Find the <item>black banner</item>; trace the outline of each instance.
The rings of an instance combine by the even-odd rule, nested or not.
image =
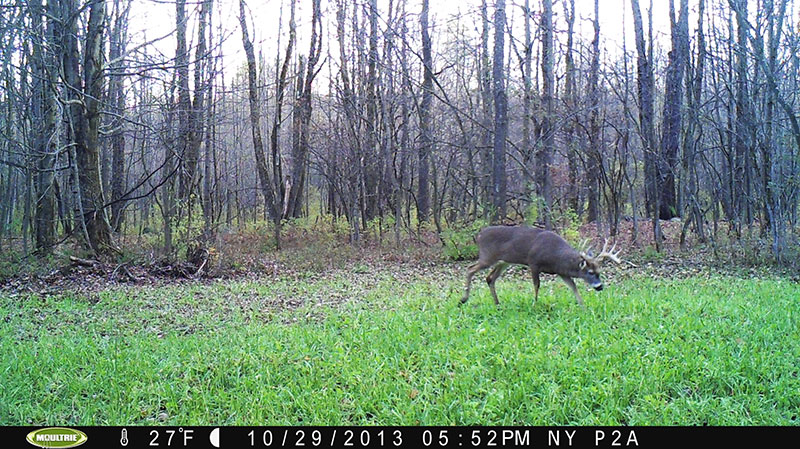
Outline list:
[[[765,444],[779,446],[800,440],[800,428],[796,427],[494,427],[480,426],[458,427],[349,427],[293,427],[167,426],[145,427],[79,427],[0,427],[2,440],[15,446],[42,447],[121,448],[383,448],[573,448],[659,447],[665,445],[676,447],[708,443],[718,446],[759,447]]]

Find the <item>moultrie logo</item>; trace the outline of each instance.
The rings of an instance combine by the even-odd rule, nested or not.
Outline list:
[[[36,430],[30,433],[26,436],[26,440],[32,445],[43,448],[71,448],[79,446],[86,442],[88,438],[86,434],[78,430],[61,427],[50,427]]]

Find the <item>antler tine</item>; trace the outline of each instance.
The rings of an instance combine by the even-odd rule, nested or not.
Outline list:
[[[618,264],[622,262],[619,258],[619,252],[613,252],[616,248],[616,241],[613,245],[609,251],[607,246],[608,242],[608,239],[606,239],[604,245],[603,250],[597,258],[603,262],[607,259],[609,259]]]
[[[589,254],[591,250],[589,245],[588,244],[590,240],[591,239],[585,238],[581,243],[578,249],[581,253],[585,254]]]
[[[619,258],[619,251],[615,253],[611,252],[609,255],[609,258],[617,264],[619,264],[623,261]]]

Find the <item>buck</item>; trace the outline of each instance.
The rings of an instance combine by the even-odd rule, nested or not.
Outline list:
[[[486,279],[495,303],[499,304],[494,284],[509,264],[528,265],[532,277],[535,292],[534,303],[538,298],[540,282],[540,273],[556,274],[568,285],[580,305],[584,305],[583,300],[577,289],[573,278],[583,278],[589,286],[598,291],[603,290],[603,284],[600,278],[600,270],[606,261],[621,263],[618,253],[614,253],[615,245],[609,250],[607,239],[599,256],[593,256],[590,250],[579,251],[570,246],[564,239],[554,232],[525,226],[491,226],[483,229],[475,238],[479,248],[479,260],[468,268],[466,290],[460,304],[468,301],[472,277],[479,271],[494,266]]]

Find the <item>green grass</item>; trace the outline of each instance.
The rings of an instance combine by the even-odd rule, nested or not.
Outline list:
[[[294,425],[393,424],[404,425],[497,424],[652,425],[671,424],[797,425],[800,411],[800,286],[785,279],[746,279],[709,275],[682,280],[652,279],[642,275],[610,281],[602,293],[583,293],[588,307],[577,307],[567,288],[557,280],[545,279],[538,304],[531,306],[532,286],[520,272],[499,280],[500,308],[495,308],[485,285],[476,279],[470,303],[457,307],[463,286],[461,266],[380,267],[367,273],[282,277],[165,287],[125,288],[84,296],[68,294],[46,298],[0,294],[0,425],[265,424]]]

